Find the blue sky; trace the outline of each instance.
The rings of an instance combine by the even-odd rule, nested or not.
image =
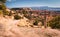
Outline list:
[[[6,6],[11,8],[14,7],[32,7],[39,6],[37,7],[42,6],[43,6],[56,7],[60,7],[60,0],[7,0],[6,5]]]

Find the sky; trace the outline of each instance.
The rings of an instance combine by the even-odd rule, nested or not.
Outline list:
[[[8,8],[21,7],[38,7],[42,6],[55,7],[60,7],[60,0],[7,0],[6,3],[5,3]]]

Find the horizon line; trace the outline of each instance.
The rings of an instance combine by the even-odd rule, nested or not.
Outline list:
[[[60,8],[60,5],[59,7],[51,6],[21,6],[19,7],[6,7],[9,8],[23,8],[28,7],[26,8],[31,7],[51,7],[56,8]]]

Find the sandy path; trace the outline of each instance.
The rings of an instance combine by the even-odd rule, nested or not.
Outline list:
[[[0,18],[1,19],[0,22],[0,37],[60,37],[60,31],[53,29],[47,29],[49,28],[45,29],[43,28],[44,29],[40,28],[36,28],[26,27],[18,27],[17,24],[19,21],[20,20],[14,20],[2,18],[3,19]]]

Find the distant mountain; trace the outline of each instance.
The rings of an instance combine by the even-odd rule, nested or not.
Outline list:
[[[40,7],[31,7],[32,10],[44,10],[55,11],[60,11],[60,8],[54,7],[56,8],[53,7],[44,6]]]
[[[40,7],[26,7],[14,8],[10,8],[13,10],[22,10],[24,8],[30,9],[29,8],[33,10],[44,10],[55,11],[60,11],[60,8],[54,7],[42,6]]]

